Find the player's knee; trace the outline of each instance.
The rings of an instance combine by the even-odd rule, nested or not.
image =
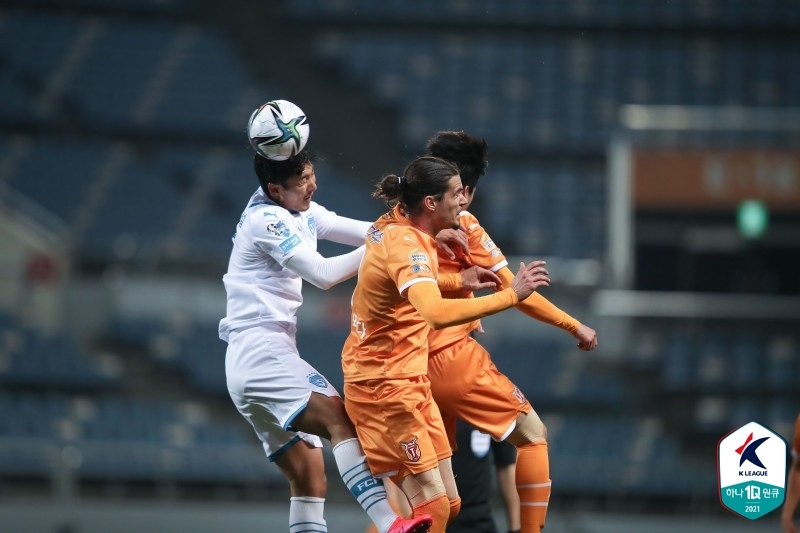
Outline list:
[[[547,436],[546,427],[534,410],[528,413],[519,415],[517,419],[517,423],[515,428],[508,440],[517,446],[538,442],[546,442]]]
[[[305,472],[302,474],[298,474],[287,477],[290,487],[291,495],[298,496],[326,497],[327,480],[325,474]]]
[[[421,504],[435,499],[441,496],[445,501],[449,501],[447,495],[445,488],[440,476],[431,474],[431,472],[427,472],[420,475],[410,475],[403,478],[399,483],[400,487],[406,495],[413,508]]]
[[[453,522],[458,515],[460,511],[461,507],[461,498],[457,496],[457,498],[449,500],[449,517],[447,523],[448,526]]]

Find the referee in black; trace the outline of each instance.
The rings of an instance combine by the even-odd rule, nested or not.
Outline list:
[[[452,464],[458,489],[462,502],[461,509],[455,520],[447,529],[447,533],[499,533],[493,518],[492,505],[492,497],[495,486],[502,498],[509,533],[519,533],[521,526],[519,511],[519,498],[516,490],[515,479],[516,448],[508,442],[496,442],[490,436],[479,431],[461,420],[457,420],[456,432],[457,450],[452,457]],[[494,474],[497,481],[492,480]]]

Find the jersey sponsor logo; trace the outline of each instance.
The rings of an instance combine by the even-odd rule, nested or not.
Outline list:
[[[290,234],[290,230],[283,221],[279,221],[267,224],[266,228],[268,232],[276,236],[281,237],[288,237]]]
[[[368,231],[367,236],[372,243],[381,243],[383,235],[383,231],[378,229],[375,225],[372,225]]]
[[[298,246],[301,242],[299,236],[293,235],[281,243],[280,243],[279,247],[284,254],[288,253],[290,251]]]
[[[497,247],[496,246],[494,242],[493,242],[491,238],[488,238],[480,244],[488,251],[489,251],[493,249]]]
[[[496,248],[490,251],[492,257],[498,257],[501,253],[500,249]]]
[[[527,401],[525,397],[518,387],[516,387],[512,390],[511,394],[516,397],[520,404],[524,404]]]
[[[412,440],[408,442],[401,441],[400,444],[404,449],[405,453],[407,457],[410,461],[415,462],[419,461],[421,457],[421,451],[419,446],[417,443],[418,437],[414,436]]]
[[[243,212],[238,223],[238,227],[241,228],[242,228],[243,225],[246,218],[247,214],[246,212]]]
[[[316,223],[314,215],[310,215],[307,220],[307,224],[310,231],[314,236],[316,233]]]
[[[429,263],[428,255],[426,253],[418,251],[413,251],[408,254],[409,261],[413,264],[414,263]]]
[[[313,373],[306,376],[310,384],[319,388],[327,388],[327,381],[323,376],[318,373]]]
[[[430,268],[426,265],[422,264],[414,264],[412,267],[412,272],[414,273],[418,273],[422,272],[425,273],[429,273],[431,272]]]

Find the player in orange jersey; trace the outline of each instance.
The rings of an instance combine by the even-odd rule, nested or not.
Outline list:
[[[539,532],[544,526],[550,492],[549,464],[546,436],[546,428],[518,387],[495,366],[489,354],[470,334],[480,326],[474,322],[430,332],[428,340],[430,353],[429,374],[433,396],[442,413],[451,443],[455,443],[455,419],[460,418],[498,440],[507,440],[517,447],[516,482],[521,504],[522,533]],[[463,132],[445,131],[438,133],[428,141],[426,149],[428,154],[447,160],[458,166],[467,201],[466,208],[475,196],[478,179],[485,173],[487,148],[486,141]],[[504,256],[474,216],[464,209],[459,216],[460,226],[467,232],[470,253],[449,257],[444,253],[439,253],[439,271],[443,273],[456,272],[474,265],[481,266],[496,273],[502,281],[501,287],[508,287],[513,278]],[[560,327],[577,337],[580,350],[592,350],[598,345],[595,330],[582,324],[559,309],[538,293],[534,293],[515,307],[533,318]],[[458,290],[442,293],[446,298],[468,298],[473,295],[470,291]]]
[[[783,533],[798,533],[798,529],[794,522],[794,514],[800,501],[800,414],[796,422],[794,437],[792,447],[792,461],[788,476],[786,494],[781,516],[782,529]]]
[[[402,176],[386,175],[379,184],[372,196],[383,199],[394,209],[376,221],[367,234],[366,247],[352,301],[351,330],[342,352],[346,409],[355,426],[373,475],[393,479],[409,500],[415,516],[428,514],[433,518],[432,533],[443,533],[449,519],[457,514],[460,503],[450,464],[451,450],[438,409],[432,399],[428,377],[428,333],[431,327],[441,328],[469,322],[513,306],[526,298],[538,287],[549,282],[546,269],[536,264],[522,265],[508,287],[491,295],[469,299],[443,299],[437,284],[438,266],[434,236],[442,229],[458,227],[460,212],[467,203],[456,167],[439,158],[422,157],[410,162]]]

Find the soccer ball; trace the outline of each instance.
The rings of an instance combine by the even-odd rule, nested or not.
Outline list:
[[[306,116],[298,106],[286,100],[273,100],[262,105],[252,113],[248,123],[248,135],[252,148],[260,155],[268,159],[282,161],[294,156],[304,148],[308,140],[310,131]]]

